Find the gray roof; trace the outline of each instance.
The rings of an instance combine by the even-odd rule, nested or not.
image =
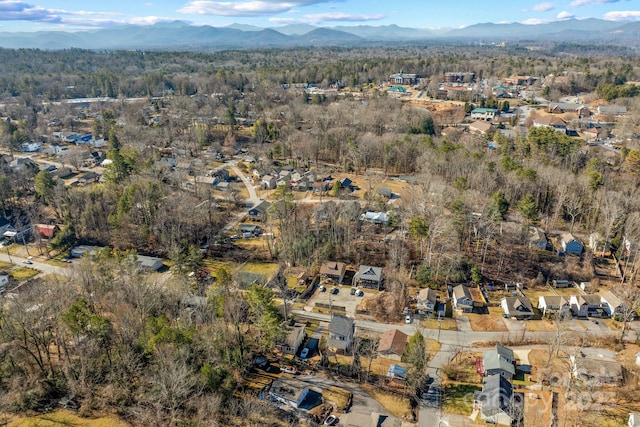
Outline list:
[[[376,267],[361,265],[358,272],[356,274],[356,278],[371,281],[380,281],[382,277],[382,267]]]
[[[470,291],[469,288],[464,285],[459,285],[453,288],[453,294],[457,300],[461,299],[465,297],[470,298],[468,299],[473,299]]]
[[[434,305],[437,301],[438,296],[434,290],[430,288],[421,289],[417,296],[418,302],[427,301],[433,303]]]
[[[496,350],[489,350],[484,353],[484,367],[485,371],[494,370],[500,369],[511,374],[512,376],[515,375],[515,368],[513,364],[508,361],[504,358],[500,356]]]
[[[599,295],[593,294],[589,294],[585,295],[582,295],[578,297],[578,302],[581,303],[585,303],[590,306],[600,306],[601,304],[601,298]]]
[[[624,304],[623,303],[612,291],[607,291],[601,296],[601,300],[605,301],[608,305],[615,309],[616,308],[620,307]]]
[[[568,300],[564,296],[556,295],[547,295],[545,296],[541,296],[540,299],[544,300],[546,308],[547,307],[561,307],[568,304]]]
[[[269,208],[271,205],[271,203],[267,201],[262,201],[262,202],[252,208],[251,210],[255,210],[262,213],[266,213]]]
[[[329,327],[330,332],[338,335],[347,336],[352,336],[353,330],[354,320],[346,316],[334,314],[331,319]]]
[[[509,361],[514,361],[515,359],[514,353],[513,350],[497,342],[496,346],[496,350],[497,355]]]
[[[503,299],[506,303],[506,312],[509,314],[518,316],[527,315],[533,315],[533,308],[531,303],[528,297],[516,296],[514,297],[507,297]]]
[[[502,412],[509,414],[510,405],[513,395],[513,389],[511,383],[501,375],[492,375],[485,378],[483,382],[482,392],[478,393],[476,399],[482,402],[482,411],[483,415],[490,417]]]

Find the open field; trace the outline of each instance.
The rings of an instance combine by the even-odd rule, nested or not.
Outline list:
[[[10,275],[16,280],[21,281],[19,282],[26,280],[35,276],[39,274],[39,271],[31,268],[23,267],[11,271]]]
[[[457,330],[457,325],[455,320],[451,318],[446,318],[439,320],[431,318],[425,319],[420,319],[420,326],[429,329],[433,329],[450,330],[454,331]]]
[[[447,382],[444,386],[443,412],[468,416],[472,413],[474,400],[473,397],[474,391],[481,391],[481,386],[476,384],[472,384],[453,382]]]
[[[489,307],[489,313],[485,314],[465,313],[464,316],[468,316],[471,327],[474,331],[486,331],[507,332],[508,330],[505,324],[504,324],[502,316],[504,312],[500,307]]]
[[[362,384],[360,387],[369,394],[387,410],[393,415],[400,419],[411,419],[411,411],[409,399],[394,395],[385,393],[376,387],[368,384]]]
[[[31,417],[15,417],[7,416],[7,418],[0,416],[0,420],[6,427],[46,427],[69,426],[98,427],[126,427],[130,425],[113,416],[107,416],[96,418],[83,418],[67,410],[58,410],[50,413]]]

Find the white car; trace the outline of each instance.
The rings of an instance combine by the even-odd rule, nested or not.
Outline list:
[[[305,347],[302,351],[300,355],[301,359],[306,359],[309,353],[309,348]]]
[[[407,324],[411,324],[412,320],[410,313],[409,315],[408,313],[405,317],[405,323]]]

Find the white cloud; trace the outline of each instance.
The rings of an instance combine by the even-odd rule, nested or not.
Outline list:
[[[571,6],[576,7],[593,4],[603,4],[616,3],[622,0],[576,0],[572,2],[571,1]]]
[[[356,22],[373,21],[383,19],[385,16],[381,14],[369,15],[348,14],[339,12],[331,12],[333,13],[311,14],[304,15],[302,18],[270,18],[269,21],[274,23],[283,24],[309,24],[316,25],[325,22]]]
[[[531,18],[520,22],[525,25],[537,25],[549,22],[546,20],[534,18]]]
[[[292,0],[288,1],[278,0],[265,0],[243,1],[236,2],[228,1],[193,0],[178,10],[178,12],[186,14],[208,15],[229,16],[258,16],[268,14],[289,12],[295,7],[326,3],[341,0]]]
[[[606,20],[619,21],[628,20],[632,19],[633,20],[640,19],[640,10],[638,11],[612,11],[605,14],[603,18]]]
[[[570,19],[575,18],[575,15],[567,11],[561,11],[556,17],[556,19],[561,20]]]
[[[50,9],[20,1],[0,1],[0,21],[26,21],[53,24],[64,27],[82,28],[95,27],[104,27],[129,24],[142,25],[150,25],[162,22],[169,22],[175,20],[175,18],[169,18],[153,16],[139,17],[132,17],[119,13],[79,10],[75,11],[59,9]]]
[[[532,10],[536,12],[545,12],[554,9],[555,7],[552,3],[548,2],[543,3],[537,4],[533,6]]]

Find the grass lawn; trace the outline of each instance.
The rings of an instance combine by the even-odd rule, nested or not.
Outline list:
[[[130,425],[113,416],[108,416],[96,418],[84,418],[80,417],[74,413],[66,410],[58,410],[53,412],[32,417],[14,417],[8,416],[7,420],[3,416],[0,420],[8,427],[43,427],[66,426],[103,427],[125,427]]]
[[[400,419],[411,419],[411,411],[409,399],[381,392],[380,389],[368,384],[364,384],[360,386],[362,390],[368,393],[388,411],[393,415]]]
[[[508,330],[502,319],[502,316],[504,312],[500,307],[489,307],[489,314],[485,314],[465,313],[464,315],[468,317],[470,322],[470,325],[473,331],[486,331],[507,332]]]
[[[11,271],[10,275],[15,279],[21,282],[28,279],[33,277],[40,273],[38,270],[33,269],[25,267],[21,268],[19,268],[15,270]]]
[[[322,395],[324,400],[334,403],[339,410],[344,410],[348,406],[352,399],[353,395],[350,391],[334,386],[330,386],[322,390]]]
[[[526,321],[526,330],[529,332],[552,332],[556,331],[556,323],[545,319],[540,320],[532,320]]]
[[[278,264],[274,263],[247,263],[242,266],[242,271],[263,274],[269,278],[273,276],[277,273],[278,269]]]
[[[455,320],[451,318],[445,318],[440,321],[436,319],[430,318],[425,319],[420,319],[420,326],[429,329],[438,330],[436,329],[446,330],[450,330],[454,331],[457,330],[457,325]]]
[[[447,383],[444,387],[443,411],[446,413],[458,414],[467,416],[472,413],[474,400],[473,392],[481,390],[481,386],[477,384],[457,383]]]
[[[215,277],[217,271],[221,269],[226,269],[228,273],[232,274],[238,266],[238,264],[233,262],[210,259],[207,258],[203,260],[205,267],[211,271]]]
[[[0,261],[0,271],[7,271],[14,267],[14,265],[9,263]]]

